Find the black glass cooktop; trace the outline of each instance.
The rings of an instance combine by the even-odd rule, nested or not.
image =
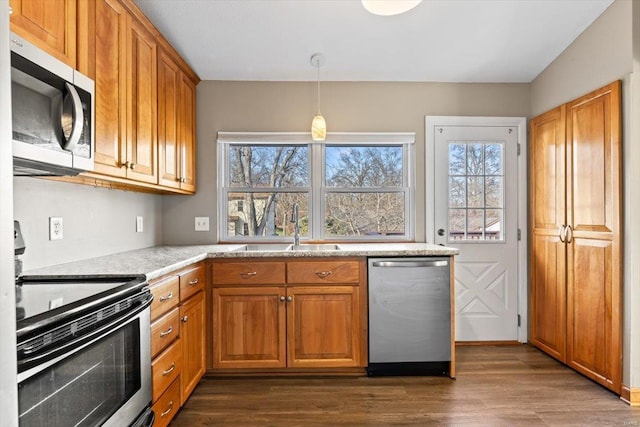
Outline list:
[[[55,321],[69,311],[75,311],[87,309],[123,294],[134,291],[146,285],[144,276],[119,276],[115,277],[95,276],[81,276],[77,277],[53,278],[31,277],[22,278],[16,282],[16,319],[18,323],[18,333],[36,323]]]

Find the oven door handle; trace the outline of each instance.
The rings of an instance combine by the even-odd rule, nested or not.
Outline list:
[[[41,364],[84,344],[105,335],[116,328],[134,318],[140,313],[149,307],[153,299],[153,295],[149,292],[138,306],[113,321],[103,325],[88,333],[72,340],[46,350],[38,351],[39,350],[21,349],[18,353],[18,372],[21,372],[31,367]]]

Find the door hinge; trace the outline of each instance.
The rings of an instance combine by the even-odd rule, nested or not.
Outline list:
[[[517,143],[517,155],[520,155],[521,153],[521,144],[519,143]]]
[[[519,313],[517,316],[517,326],[520,327],[521,327],[521,316]]]
[[[521,229],[518,229],[517,232],[517,240],[520,241],[522,237],[521,234]]]

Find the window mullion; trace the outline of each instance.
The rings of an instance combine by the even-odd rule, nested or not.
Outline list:
[[[324,144],[312,144],[310,152],[311,158],[310,162],[311,176],[311,181],[310,200],[311,206],[309,210],[311,218],[310,219],[311,224],[310,235],[310,240],[320,240],[324,239],[324,224],[325,200],[324,193],[325,189],[324,180],[325,173],[324,158]]]

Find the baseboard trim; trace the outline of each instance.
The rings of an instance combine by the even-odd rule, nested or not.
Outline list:
[[[456,346],[510,346],[521,345],[521,343],[517,341],[456,341]]]
[[[630,388],[626,385],[622,385],[622,387],[620,399],[622,400],[631,406],[640,407],[640,388]]]

